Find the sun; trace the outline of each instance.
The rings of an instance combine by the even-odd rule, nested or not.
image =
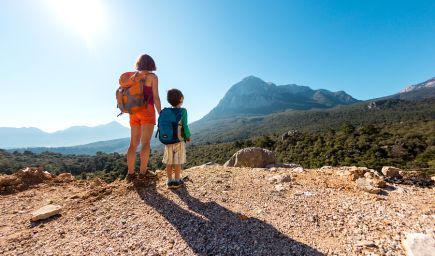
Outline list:
[[[81,36],[89,46],[92,46],[96,37],[105,27],[107,23],[107,18],[104,6],[101,0],[45,0],[46,4],[56,17],[65,25]]]

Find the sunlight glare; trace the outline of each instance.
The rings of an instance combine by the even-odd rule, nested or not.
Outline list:
[[[90,48],[93,45],[95,38],[105,27],[107,23],[107,19],[103,4],[101,0],[46,0],[49,7],[56,16],[60,20],[68,27],[80,35],[85,41]]]

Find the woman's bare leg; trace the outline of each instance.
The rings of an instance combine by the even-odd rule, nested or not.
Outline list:
[[[141,127],[139,126],[131,126],[131,136],[130,143],[127,154],[128,173],[133,174],[135,170],[135,166],[136,154],[137,148],[140,142],[141,134]]]
[[[148,125],[142,125],[141,128],[141,143],[140,160],[141,158],[140,165],[140,173],[144,174],[146,172],[150,154],[150,143],[152,135],[153,135],[154,125],[150,125],[146,124]]]

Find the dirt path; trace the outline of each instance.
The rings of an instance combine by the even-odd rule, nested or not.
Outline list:
[[[189,168],[184,174],[189,176],[186,188],[173,191],[166,188],[164,175],[160,172],[156,180],[131,184],[122,181],[106,184],[98,180],[55,183],[42,183],[21,192],[0,196],[0,255],[254,255],[405,255],[400,242],[406,232],[419,232],[434,235],[435,221],[435,191],[433,187],[425,188],[394,184],[382,195],[375,195],[360,191],[353,183],[342,177],[314,170],[299,173],[279,168],[272,172],[266,169],[236,168],[226,168],[218,166]],[[61,215],[47,220],[34,223],[29,222],[29,212],[49,203],[60,204],[63,208]],[[272,182],[271,177],[283,174],[290,178],[285,182]]]

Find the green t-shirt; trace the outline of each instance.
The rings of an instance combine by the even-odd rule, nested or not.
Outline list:
[[[187,115],[187,110],[184,108],[181,109],[182,115],[182,117],[181,122],[184,133],[183,136],[185,139],[190,138],[191,134],[188,126]]]

